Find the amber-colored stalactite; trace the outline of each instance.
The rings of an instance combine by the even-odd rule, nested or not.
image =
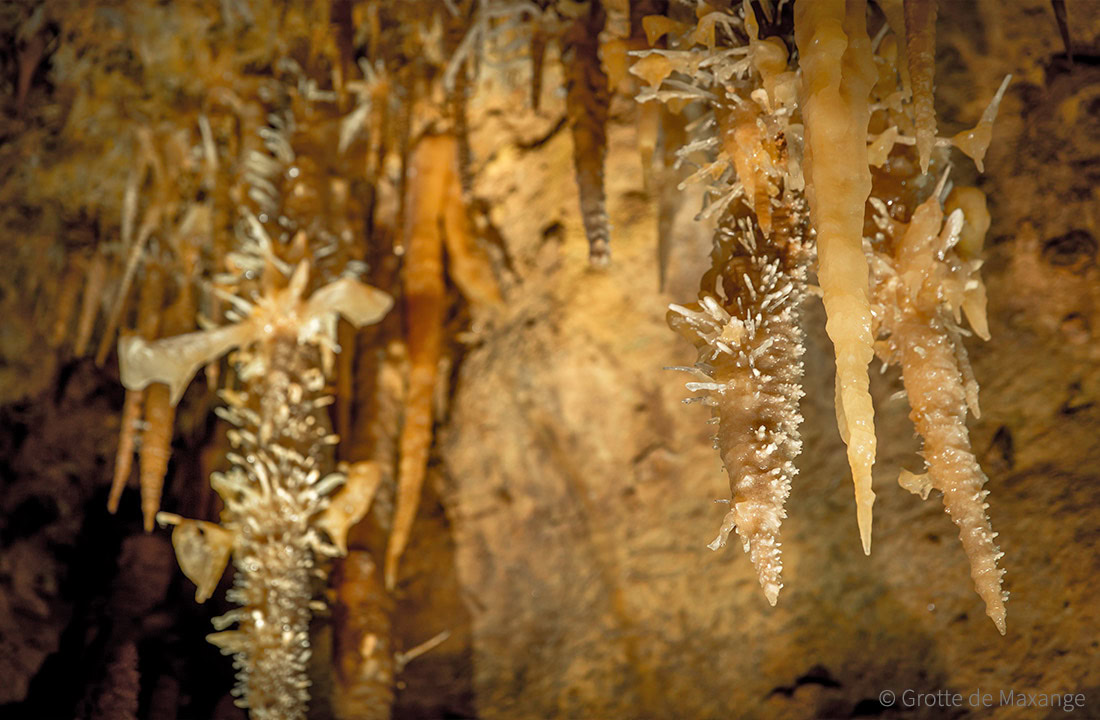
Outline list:
[[[866,139],[870,115],[869,93],[876,77],[866,26],[866,2],[837,0],[800,0],[795,6],[795,38],[801,54],[805,155],[806,191],[818,247],[818,275],[827,316],[826,329],[834,345],[837,365],[836,409],[840,434],[848,447],[848,457],[855,486],[858,524],[864,552],[871,553],[872,507],[875,495],[871,488],[871,469],[875,459],[874,409],[869,391],[868,367],[873,354],[867,264],[862,250],[864,210],[871,188]]]
[[[80,282],[84,274],[84,263],[82,257],[74,254],[62,275],[53,310],[53,325],[49,340],[51,347],[61,347],[69,335],[69,328],[80,291]]]
[[[140,470],[141,502],[144,526],[147,532],[151,531],[158,511],[171,452],[171,444],[176,414],[176,404],[167,385],[162,383],[153,383],[145,391],[145,406],[144,410],[145,428],[142,437],[142,446],[139,454]],[[181,277],[179,293],[175,301],[164,314],[161,331],[162,335],[176,335],[192,329],[195,310],[195,301],[189,274],[185,273]]]
[[[108,498],[108,510],[113,513],[117,511],[120,498],[131,471],[136,438],[140,421],[146,409],[146,396],[148,389],[127,390],[122,413],[119,442],[112,485]],[[161,322],[161,313],[165,292],[163,271],[158,263],[151,262],[147,265],[138,304],[137,335],[148,340],[156,339]],[[147,442],[162,444],[150,451],[146,462],[159,466],[163,455],[170,444],[172,431],[171,424],[164,428],[165,410],[161,407],[153,410],[153,415],[158,421],[158,426],[142,433],[143,452]],[[151,530],[155,509],[150,502],[148,511],[143,500],[143,514],[147,531]],[[143,497],[152,491],[143,489]],[[154,481],[145,479],[146,487]],[[167,458],[163,466],[167,468]]]
[[[410,165],[407,232],[403,276],[405,304],[405,328],[409,360],[409,383],[399,447],[399,485],[392,533],[386,550],[385,583],[387,588],[394,588],[397,577],[397,564],[406,546],[418,506],[432,439],[432,401],[441,351],[444,310],[443,240],[442,229],[446,197],[454,170],[456,144],[453,136],[436,135],[423,137],[415,147]]]
[[[97,250],[89,264],[85,279],[85,284],[81,301],[81,308],[78,322],[74,353],[78,357],[84,355],[90,342],[101,303],[102,294],[107,282],[109,263],[105,252]]]

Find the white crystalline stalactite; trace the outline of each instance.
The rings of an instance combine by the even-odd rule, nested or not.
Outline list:
[[[970,562],[973,582],[999,632],[1005,634],[1005,593],[1001,587],[1004,571],[997,564],[1001,556],[987,513],[987,479],[973,454],[965,421],[968,410],[978,415],[977,387],[957,323],[969,299],[984,291],[978,272],[981,262],[975,258],[989,221],[983,197],[970,187],[953,194],[951,204],[957,206],[945,220],[936,193],[917,208],[913,215],[891,254],[874,254],[876,299],[884,360],[897,359],[911,407],[910,417],[924,442],[923,456],[927,464],[927,476],[903,472],[899,480],[902,486],[925,499],[931,489],[942,491],[945,509],[959,529],[961,542]],[[988,333],[983,306],[980,311],[972,307],[966,312],[973,328]]]
[[[779,534],[793,478],[798,471],[793,462],[801,450],[799,402],[802,396],[803,347],[799,308],[805,296],[806,252],[790,231],[799,227],[797,212],[793,217],[784,210],[773,216],[776,237],[767,240],[751,220],[730,216],[718,231],[712,271],[704,277],[699,303],[688,307],[671,305],[668,322],[696,345],[700,355],[693,371],[701,381],[688,383],[688,390],[699,391],[719,424],[715,441],[730,479],[731,507],[711,548],[719,549],[735,529],[752,561],[768,602],[775,606],[782,584]]]
[[[344,480],[340,475],[321,475],[327,448],[335,439],[329,431],[323,408],[331,398],[323,395],[325,383],[316,346],[300,345],[292,335],[264,340],[243,353],[253,368],[241,392],[226,393],[227,408],[219,414],[237,427],[229,434],[236,451],[229,456],[233,466],[228,473],[215,475],[212,482],[226,504],[224,525],[237,536],[234,550],[235,582],[227,597],[242,607],[216,620],[219,629],[237,622],[238,629],[213,634],[208,638],[226,652],[233,652],[239,672],[238,690],[254,718],[304,718],[309,683],[305,667],[310,653],[308,635],[316,557],[338,553],[314,527],[314,516],[323,509],[328,494]]]
[[[785,43],[777,37],[762,39],[751,5],[743,4],[744,19],[717,11],[703,17],[693,31],[671,43],[694,49],[640,52],[633,72],[651,84],[638,99],[654,99],[675,106],[681,97],[701,100],[706,113],[696,122],[692,139],[678,152],[682,161],[693,163],[706,158],[683,184],[705,182],[709,199],[699,218],[718,220],[710,270],[703,277],[697,303],[670,306],[669,324],[697,346],[698,361],[690,371],[699,379],[686,385],[711,409],[717,430],[714,440],[730,480],[730,509],[711,548],[718,550],[735,530],[752,561],[767,601],[774,606],[782,589],[780,531],[801,445],[799,432],[803,345],[798,311],[806,290],[806,268],[812,254],[805,240],[806,216],[798,156],[800,132],[791,126],[797,83]],[[717,49],[713,32],[719,26],[728,31],[743,25],[750,45]],[[692,84],[668,77],[674,70],[692,79]]]
[[[228,598],[242,607],[215,620],[216,632],[207,638],[235,658],[239,682],[236,692],[254,720],[299,720],[306,715],[309,681],[305,670],[310,653],[308,633],[319,557],[339,555],[350,523],[338,516],[358,514],[373,492],[352,488],[353,494],[330,508],[333,492],[345,482],[342,474],[326,472],[337,437],[329,430],[326,407],[334,399],[326,394],[321,351],[335,346],[334,319],[338,313],[357,326],[379,321],[393,304],[388,295],[349,278],[338,279],[305,298],[310,263],[301,262],[284,289],[271,289],[254,304],[234,297],[243,320],[233,325],[149,343],[133,337],[122,340],[119,348],[122,383],[132,391],[155,381],[168,384],[176,402],[199,367],[236,347],[241,389],[222,391],[226,406],[217,413],[230,423],[230,471],[213,475],[212,484],[225,503],[222,527],[161,513],[159,521],[177,526],[172,538],[182,569],[196,584],[200,602],[212,593],[231,550],[237,573]],[[265,272],[279,273],[272,261]]]

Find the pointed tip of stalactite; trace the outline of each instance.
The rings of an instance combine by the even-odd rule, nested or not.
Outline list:
[[[852,465],[857,515],[857,521],[861,542],[865,555],[871,555],[871,547],[874,501],[876,496],[872,488],[871,465],[862,467]],[[848,445],[851,451],[852,445]]]
[[[777,605],[778,596],[781,589],[781,585],[770,584],[764,588],[764,593],[766,598],[771,606],[774,607]]]
[[[1007,629],[1007,613],[1005,605],[1009,594],[998,587],[999,592],[990,601],[986,603],[986,613],[995,625],[1000,635],[1005,637]],[[999,571],[999,576],[1003,577],[1004,571],[1003,569]]]
[[[109,513],[113,515],[117,513],[123,491],[130,474],[132,465],[128,464],[124,465],[116,460],[116,467],[106,506]]]
[[[607,269],[610,265],[611,261],[610,249],[608,243],[605,242],[601,244],[595,244],[590,248],[589,257],[589,264],[591,268],[601,270]]]
[[[396,584],[397,564],[399,555],[393,555],[389,549],[386,556],[384,572],[384,580],[385,588],[388,592],[392,592],[395,588]]]
[[[160,503],[163,485],[163,475],[159,475],[159,480],[154,487],[150,477],[145,477],[141,489],[141,507],[143,518],[143,527],[145,533],[151,533],[154,528],[156,515],[160,509]]]
[[[383,573],[385,589],[390,592],[394,591],[396,585],[399,563],[407,544],[407,536],[402,540],[391,534],[387,544],[385,555],[384,569]]]
[[[1070,35],[1065,0],[1050,0],[1058,28],[1064,47],[1068,61],[1072,65],[1074,61],[1072,49],[1072,41]]]
[[[872,510],[869,503],[868,505],[860,505],[857,509],[857,521],[862,545],[865,555],[869,556],[871,552],[872,528]]]

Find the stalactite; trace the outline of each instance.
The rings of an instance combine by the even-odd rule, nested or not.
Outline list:
[[[566,78],[566,106],[574,144],[573,156],[579,196],[581,215],[589,245],[589,261],[593,267],[604,267],[610,263],[610,230],[607,216],[604,183],[604,165],[607,148],[606,128],[610,101],[607,76],[601,66],[598,37],[604,26],[606,16],[601,0],[589,0],[577,10],[579,16],[574,19],[561,38],[562,55]]]
[[[144,427],[139,455],[141,499],[143,523],[146,532],[153,531],[155,515],[159,509],[161,495],[171,453],[171,443],[173,435],[175,412],[170,398],[168,386],[162,383],[154,383],[145,390],[143,407]]]
[[[161,383],[154,383],[144,390],[143,409],[144,427],[139,455],[140,465],[140,490],[143,521],[146,532],[152,531],[159,508],[171,453],[171,443],[174,432],[177,399],[171,399],[168,386]],[[143,325],[139,318],[139,336],[150,340],[159,334],[178,335],[194,327],[195,304],[190,281],[192,270],[184,266],[177,299],[161,316],[145,316],[144,312],[159,312],[157,289],[151,290],[152,299],[148,300],[157,311],[144,310],[142,317],[149,317]],[[152,267],[146,274],[145,285],[163,282],[162,273]],[[143,286],[141,302],[146,300]]]
[[[868,366],[873,354],[867,265],[862,249],[864,208],[871,189],[866,140],[870,114],[869,94],[876,76],[866,29],[866,4],[861,1],[845,4],[843,0],[801,1],[795,4],[795,40],[800,51],[802,110],[805,126],[805,160],[806,192],[816,237],[818,257],[817,272],[827,316],[826,330],[834,344],[837,370],[836,411],[841,436],[848,447],[848,457],[855,486],[858,524],[864,552],[870,554],[873,501],[871,469],[875,459],[874,411],[869,390]]]
[[[396,585],[398,561],[406,546],[418,506],[432,438],[432,402],[441,350],[444,300],[443,239],[440,226],[456,147],[451,136],[427,136],[418,143],[412,162],[414,182],[411,186],[408,204],[409,214],[403,282],[406,307],[405,318],[410,370],[403,425],[400,443],[399,487],[392,531],[386,552],[385,571],[385,586],[391,589]]]
[[[85,275],[83,258],[75,255],[68,263],[60,282],[53,310],[53,325],[49,340],[51,346],[57,348],[65,344],[70,332],[70,326],[80,292],[81,285],[80,281]]]
[[[120,415],[120,433],[116,456],[114,473],[107,504],[108,510],[113,514],[117,511],[123,490],[131,474],[136,438],[143,411],[144,390],[134,391],[126,390],[123,408]]]
[[[719,217],[710,270],[701,279],[698,303],[670,305],[669,324],[694,343],[700,354],[694,368],[683,368],[699,378],[686,386],[711,408],[718,427],[715,441],[730,479],[731,507],[711,548],[723,547],[735,529],[754,565],[767,601],[775,606],[782,585],[779,534],[801,444],[799,429],[803,346],[798,310],[806,294],[806,273],[812,254],[800,174],[792,157],[799,152],[797,135],[789,125],[794,96],[786,46],[777,38],[761,39],[753,11],[746,10],[744,24],[749,46],[713,59],[709,50],[658,50],[638,54],[649,63],[635,74],[653,74],[644,96],[669,101],[677,96],[660,88],[673,72],[692,72],[693,85],[676,84],[682,94],[692,93],[705,103],[704,130],[680,151],[684,161],[692,149],[708,149],[714,154],[685,182],[706,181],[711,200],[700,215]],[[700,36],[698,28],[681,30],[688,48],[709,41],[709,31]],[[758,82],[768,87],[765,96],[752,92]],[[727,15],[723,23],[730,27],[735,19]],[[710,17],[708,28],[720,21]]]
[[[731,508],[711,549],[721,547],[735,528],[754,564],[767,600],[775,606],[782,585],[779,534],[801,444],[799,431],[803,344],[798,309],[805,296],[807,251],[801,238],[805,223],[804,213],[795,200],[793,207],[781,209],[773,237],[765,236],[751,219],[731,212],[722,223],[715,241],[712,270],[703,278],[699,303],[685,308],[674,304],[669,314],[670,324],[692,339],[701,354],[694,370],[700,381],[687,383],[688,390],[701,391],[719,424],[715,442],[730,477]]]
[[[276,278],[267,278],[266,284],[273,288],[254,305],[238,298],[238,304],[249,313],[236,325],[170,338],[150,344],[136,338],[123,338],[119,351],[123,383],[132,391],[157,381],[171,388],[173,402],[200,366],[230,349],[238,347],[238,374],[245,384],[243,391],[223,393],[228,407],[220,414],[236,427],[229,436],[242,454],[231,454],[232,469],[211,479],[226,506],[223,525],[233,538],[233,558],[238,571],[229,598],[243,607],[215,621],[219,631],[208,639],[235,657],[240,673],[239,693],[255,718],[302,719],[308,697],[305,664],[309,656],[308,632],[316,558],[339,554],[337,547],[322,535],[315,521],[328,504],[328,495],[344,481],[342,474],[323,474],[327,448],[338,439],[328,431],[323,408],[330,404],[318,355],[322,344],[336,344],[331,332],[337,312],[358,326],[378,321],[390,308],[390,297],[346,277],[303,297],[309,278],[309,262],[300,263],[284,289]],[[208,545],[215,540],[207,534],[201,556],[212,560],[225,555]],[[177,523],[177,517],[160,513],[160,522]],[[209,588],[209,576],[201,576],[200,594]],[[267,274],[279,272],[269,255]],[[223,629],[238,622],[238,630]],[[272,247],[259,237],[261,247]]]
[[[469,139],[468,108],[469,82],[464,71],[456,81],[453,95],[450,102],[450,118],[457,145],[457,150],[455,170],[455,178],[458,183],[460,196],[468,195],[473,192],[473,158]]]
[[[79,357],[84,355],[91,338],[101,303],[102,294],[107,282],[109,265],[106,253],[101,250],[95,253],[88,266],[85,279],[85,283],[81,299],[81,307],[77,327],[77,332],[74,347],[74,354]]]
[[[910,416],[924,441],[923,456],[928,466],[927,478],[903,472],[901,485],[925,499],[932,488],[943,492],[945,509],[959,529],[961,541],[971,564],[973,581],[1001,635],[1005,633],[1005,599],[997,560],[1003,555],[993,542],[995,537],[986,514],[988,491],[982,489],[987,480],[971,450],[965,419],[968,410],[978,416],[977,388],[957,324],[964,296],[982,285],[978,272],[981,262],[970,257],[984,232],[981,226],[986,223],[984,200],[964,191],[966,197],[944,222],[938,189],[915,209],[906,227],[898,226],[880,209],[878,225],[887,233],[884,247],[871,255],[875,278],[876,334],[880,337],[879,354],[884,362],[898,362],[912,410]],[[971,213],[969,247],[961,248],[957,245],[965,221],[964,206]],[[984,317],[974,325],[984,326]]]
[[[906,49],[909,76],[911,80],[916,143],[922,173],[927,172],[936,133],[936,118],[934,105],[935,33],[938,0],[904,0]]]
[[[147,389],[137,390],[127,390],[120,420],[120,434],[112,485],[109,493],[107,506],[110,513],[115,513],[123,491],[131,473],[135,441],[142,418],[145,414]],[[163,273],[158,263],[150,263],[147,267],[138,302],[136,332],[143,338],[152,342],[157,337],[161,319],[161,311],[165,293]],[[148,454],[149,459],[146,463],[165,454],[165,468],[167,464],[166,455],[172,434],[171,422],[167,422],[162,407],[154,411],[156,424],[145,431],[156,450]],[[159,501],[159,488],[164,478],[155,479],[155,470],[149,470],[149,477],[142,473],[141,478],[145,481],[142,492],[143,502],[143,515],[147,532],[152,529],[152,523]],[[157,503],[151,502],[155,495]]]
[[[443,250],[447,251],[447,272],[468,302],[480,309],[497,307],[501,301],[500,290],[484,252],[477,243],[468,217],[459,176],[459,143],[453,134],[427,135],[420,140],[412,157],[412,181],[410,185],[408,226],[406,232],[403,278],[406,332],[409,361],[409,378],[400,443],[399,483],[393,526],[386,553],[385,578],[387,588],[393,589],[397,580],[397,563],[407,544],[417,510],[432,441],[433,403],[442,351],[445,296]]]

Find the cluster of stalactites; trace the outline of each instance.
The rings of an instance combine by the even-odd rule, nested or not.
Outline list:
[[[697,303],[670,306],[669,323],[695,345],[699,354],[694,368],[680,368],[697,376],[686,388],[698,395],[688,399],[710,405],[717,430],[714,440],[730,480],[730,507],[711,549],[723,547],[734,530],[751,558],[766,599],[774,606],[783,583],[779,534],[801,444],[799,431],[803,344],[798,310],[806,294],[806,273],[812,250],[806,238],[806,215],[799,155],[801,130],[795,116],[795,74],[788,66],[787,45],[777,38],[761,39],[751,8],[743,19],[721,12],[702,12],[694,28],[660,17],[644,18],[651,42],[663,37],[669,47],[633,52],[638,59],[631,71],[649,85],[638,96],[641,102],[657,101],[679,114],[688,102],[699,101],[702,115],[693,123],[691,140],[679,152],[679,160],[696,168],[680,185],[704,182],[706,194],[701,219],[718,219],[711,269],[703,278]],[[719,34],[743,33],[748,44],[728,49],[716,47]]]
[[[822,65],[815,85],[807,70],[832,43],[840,54],[839,102],[813,107],[808,96],[803,108],[807,141],[807,180],[821,189],[822,155],[837,148],[837,133],[847,129],[852,153],[866,149],[855,162],[851,153],[827,162],[826,171],[847,167],[851,178],[860,177],[859,192],[867,197],[818,197],[821,214],[837,214],[846,202],[851,210],[851,227],[844,236],[849,255],[840,268],[870,279],[866,301],[870,325],[860,316],[858,345],[851,336],[849,346],[858,349],[861,366],[870,355],[867,340],[883,361],[900,364],[914,424],[923,439],[928,476],[902,473],[901,486],[925,497],[933,487],[943,492],[945,508],[958,527],[977,590],[998,630],[1005,632],[1004,594],[997,562],[1001,556],[986,513],[985,476],[972,453],[965,421],[968,409],[978,416],[978,387],[962,341],[961,316],[965,314],[976,334],[988,340],[985,291],[979,276],[981,241],[990,222],[983,195],[973,188],[958,188],[945,198],[950,212],[945,222],[941,204],[946,175],[932,195],[918,205],[907,224],[894,221],[886,209],[898,187],[908,187],[902,205],[917,206],[917,179],[934,163],[944,164],[947,154],[932,151],[954,146],[973,159],[979,170],[992,135],[992,125],[1009,79],[1000,86],[976,126],[949,139],[936,137],[932,95],[936,9],[934,1],[905,2],[902,14],[894,2],[881,3],[894,31],[894,42],[883,42],[874,58],[878,71],[862,75],[858,65],[847,65],[855,39],[863,46],[862,13],[852,18],[852,3],[833,3],[831,23],[829,2],[796,5],[796,32],[805,40],[803,89],[808,93],[829,91],[834,66]],[[852,458],[854,420],[863,419],[870,428],[872,406],[853,419],[842,393],[852,390],[838,382],[838,416]],[[815,214],[819,254],[819,274],[828,313],[831,293],[826,281],[826,243]],[[867,549],[870,541],[869,466],[865,486],[866,524],[860,523]],[[868,239],[864,222],[868,201],[878,230]],[[846,324],[855,316],[843,311],[836,314],[837,325]],[[867,368],[851,367],[862,389]],[[907,169],[910,175],[879,184],[879,180]],[[839,326],[835,341],[839,368],[842,351]],[[839,178],[825,187],[830,193],[843,186]],[[813,141],[819,125],[824,127],[823,142]],[[849,72],[859,91],[845,85]],[[846,280],[839,292],[850,292],[853,285]],[[857,106],[861,114],[858,123],[852,120]],[[863,109],[864,98],[871,103],[869,114]],[[914,146],[918,163],[909,161]],[[866,459],[874,461],[872,444]],[[862,496],[857,474],[857,500]]]
[[[413,56],[440,67],[450,49],[438,37],[439,24],[466,23],[477,0],[452,6],[438,3],[292,3],[268,13],[264,2],[224,3],[219,12],[201,4],[131,3],[108,12],[94,3],[54,3],[35,10],[38,26],[60,25],[63,41],[52,55],[50,73],[59,97],[71,99],[58,162],[32,163],[35,192],[61,204],[65,215],[92,216],[103,226],[99,243],[69,257],[50,340],[57,347],[75,330],[75,352],[104,362],[120,334],[119,359],[127,391],[110,508],[115,511],[134,465],[139,463],[144,527],[171,523],[178,560],[201,602],[212,595],[232,554],[240,571],[231,598],[260,613],[280,595],[301,610],[308,609],[313,587],[293,571],[346,550],[348,529],[364,515],[382,476],[372,464],[353,464],[344,474],[329,472],[335,433],[321,432],[332,398],[323,392],[337,361],[340,412],[351,407],[351,351],[335,355],[339,343],[350,349],[351,328],[337,326],[338,315],[357,325],[376,322],[393,304],[388,296],[357,281],[367,266],[353,258],[369,256],[393,226],[391,203],[376,198],[402,183],[391,176],[392,159],[408,150],[409,125],[396,116],[414,106],[413,74],[432,75]],[[204,364],[210,389],[223,386],[218,414],[229,423],[230,470],[211,479],[226,506],[220,525],[157,512],[169,458],[176,406],[193,376]],[[457,182],[448,182],[444,199],[450,272],[462,290],[500,299],[497,289],[486,285]],[[211,637],[224,648],[260,658],[273,646],[243,623],[240,629]],[[250,680],[243,683],[256,715],[294,716]],[[292,688],[294,673],[263,672],[301,706],[305,688]],[[268,392],[287,364],[302,363],[295,380]],[[280,556],[282,539],[293,538],[294,559]],[[221,373],[221,357],[230,352],[233,372]],[[445,297],[441,293],[437,333],[441,337]],[[367,247],[363,227],[380,230]],[[90,166],[101,183],[83,183]],[[431,442],[429,405],[424,457]],[[518,13],[534,5],[510,3]]]
[[[693,102],[699,109],[678,159],[697,168],[686,182],[703,181],[709,185],[701,218],[721,218],[718,245],[732,215],[749,216],[762,240],[754,252],[767,259],[777,210],[787,207],[803,187],[816,240],[817,273],[837,360],[836,398],[838,426],[846,446],[855,485],[859,531],[866,553],[871,546],[872,468],[877,448],[867,366],[876,350],[901,363],[917,429],[924,435],[932,485],[944,490],[948,511],[959,525],[978,589],[1000,630],[1004,617],[996,550],[984,511],[984,476],[971,457],[966,430],[953,403],[956,385],[965,406],[977,413],[977,387],[961,341],[960,313],[965,313],[979,337],[987,337],[984,290],[977,276],[977,249],[952,251],[935,243],[896,244],[910,279],[923,267],[920,293],[897,293],[899,271],[870,273],[871,267],[896,269],[898,261],[865,236],[865,214],[889,201],[876,195],[871,171],[915,147],[921,170],[944,161],[943,148],[957,147],[981,165],[1007,78],[974,128],[949,139],[936,137],[931,98],[936,3],[880,1],[889,24],[874,43],[868,34],[866,1],[825,0],[793,4],[793,37],[763,37],[762,26],[781,27],[776,18],[758,18],[749,2],[737,14],[710,10],[699,13],[694,27],[660,15],[644,19],[651,49],[632,52],[637,59],[630,71],[646,82],[638,101],[659,101],[677,113]],[[672,307],[671,321],[699,346],[702,380],[688,387],[706,392],[705,402],[715,408],[720,428],[740,415],[758,408],[768,393],[759,376],[735,384],[714,382],[712,361],[735,349],[744,322],[710,291],[707,277],[698,304]],[[751,452],[771,443],[766,431],[757,439],[719,432],[719,446],[731,478],[734,505],[718,540],[753,523],[737,516],[738,489],[755,470]],[[929,348],[915,342],[909,354],[879,336],[884,332],[899,343],[906,333],[898,328],[933,332],[951,361],[941,373]],[[965,227],[988,227],[988,215],[978,210],[973,195],[960,190],[947,202],[967,206]],[[747,274],[732,279],[741,303],[759,289],[757,277]],[[786,491],[772,494],[768,518],[776,529]],[[736,385],[746,398],[723,409],[718,402]],[[927,418],[953,419],[948,439]],[[770,601],[779,587],[757,566]],[[799,67],[789,66],[792,42],[799,48]],[[971,459],[942,470],[945,457]],[[927,376],[943,381],[942,391],[931,391]],[[914,314],[912,296],[925,298],[922,310]],[[961,212],[946,223],[958,235]],[[918,163],[904,182],[916,187]]]
[[[874,54],[867,32],[865,2],[827,1],[795,4],[795,38],[800,48],[801,80],[800,104],[805,133],[805,170],[811,215],[817,239],[819,281],[828,318],[826,328],[834,344],[837,366],[837,418],[855,481],[858,519],[865,552],[871,551],[871,470],[875,457],[874,411],[869,392],[868,365],[873,354],[871,299],[867,261],[863,252],[866,203],[874,201],[871,167],[882,166],[893,153],[904,152],[904,147],[916,145],[922,167],[929,165],[932,148],[954,145],[973,158],[980,169],[991,135],[992,123],[1008,80],[997,92],[976,126],[949,139],[936,138],[930,95],[932,67],[929,48],[934,42],[935,3],[906,3],[906,13],[900,14],[896,3],[882,3],[889,21],[895,24],[895,42],[882,42]],[[906,52],[899,53],[898,35],[904,36]],[[878,131],[867,144],[871,129]]]

